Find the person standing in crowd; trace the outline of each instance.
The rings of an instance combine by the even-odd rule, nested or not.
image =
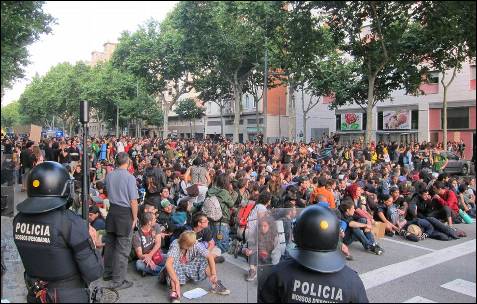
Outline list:
[[[352,302],[363,303],[369,303],[363,283],[356,272],[345,265],[345,259],[338,249],[339,233],[339,222],[335,214],[329,209],[316,205],[306,207],[296,220],[293,233],[297,248],[288,250],[291,259],[286,259],[275,266],[263,285],[258,291],[258,303],[298,303],[303,302],[308,303],[328,301],[340,303],[348,303]],[[321,291],[311,293],[309,286],[314,286]]]
[[[131,250],[132,234],[137,222],[138,210],[138,190],[135,177],[128,172],[130,160],[127,153],[121,152],[116,157],[117,168],[106,176],[105,183],[110,204],[110,209],[106,221],[106,231],[104,259],[105,263],[105,272],[103,278],[106,281],[112,280],[111,287],[118,290],[128,288],[132,286],[133,282],[127,280],[126,275],[128,263],[128,257]]]
[[[95,249],[94,241],[96,237],[94,228],[87,229],[86,221],[68,209],[72,202],[73,188],[67,170],[57,162],[43,162],[32,169],[27,179],[28,198],[17,206],[19,212],[13,222],[13,229],[14,239],[25,270],[24,278],[28,290],[27,299],[28,303],[89,303],[89,284],[101,277],[103,270],[100,256]]]
[[[22,170],[23,176],[21,192],[25,192],[26,190],[27,183],[26,183],[28,175],[31,169],[33,168],[34,164],[34,157],[32,149],[32,147],[34,143],[30,141],[29,141],[21,152],[20,155],[20,162]]]

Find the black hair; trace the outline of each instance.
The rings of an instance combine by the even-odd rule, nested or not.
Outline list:
[[[353,200],[349,197],[345,197],[341,202],[339,206],[339,209],[343,212],[345,212],[350,209],[354,206],[354,204]]]
[[[435,187],[437,189],[445,189],[445,185],[443,181],[436,180],[438,181],[434,182],[433,187]]]
[[[197,227],[202,218],[207,218],[207,217],[203,212],[199,212],[195,214],[194,215],[192,219],[192,223],[193,227]]]
[[[188,200],[185,200],[181,201],[178,205],[178,206],[176,210],[176,212],[185,212],[189,211],[187,210],[189,206],[189,202]]]
[[[272,196],[270,192],[266,191],[261,193],[260,194],[258,198],[257,203],[257,204],[261,204],[266,205],[270,203],[272,198]]]

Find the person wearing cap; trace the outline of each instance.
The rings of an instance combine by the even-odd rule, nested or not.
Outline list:
[[[94,229],[88,228],[86,221],[69,209],[73,201],[74,186],[65,167],[58,163],[48,161],[40,164],[31,170],[27,178],[27,198],[17,206],[18,212],[13,221],[13,237],[25,270],[24,277],[28,291],[27,298],[28,303],[45,303],[49,302],[66,303],[89,303],[89,284],[101,277],[103,270],[101,257],[95,249],[95,243],[96,235]]]
[[[334,213],[330,209],[315,205],[306,208],[296,220],[293,230],[293,234],[296,248],[287,250],[290,258],[282,261],[272,269],[270,274],[258,291],[258,303],[316,303],[326,301],[342,303],[356,302],[363,303],[369,303],[363,283],[356,272],[345,265],[345,258],[338,248],[339,232],[339,221]]]

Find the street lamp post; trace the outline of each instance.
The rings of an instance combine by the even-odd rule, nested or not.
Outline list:
[[[88,162],[88,149],[87,145],[88,131],[88,127],[87,125],[89,121],[89,106],[87,101],[80,101],[80,120],[82,124],[83,130],[83,154],[82,163],[83,170],[82,193],[82,216],[86,221],[87,228],[89,229],[88,218],[88,211],[89,205],[88,201],[89,195],[89,176],[88,171],[89,173]]]
[[[263,114],[264,118],[263,135],[264,139],[268,144],[267,127],[267,123],[268,93],[268,53],[267,44],[265,41],[265,59],[264,70],[263,101]]]

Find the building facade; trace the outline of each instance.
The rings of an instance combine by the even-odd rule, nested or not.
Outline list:
[[[289,117],[287,109],[287,86],[277,86],[268,90],[267,101],[267,110],[264,114],[263,98],[256,103],[251,94],[243,94],[242,98],[239,131],[239,142],[245,142],[251,140],[255,140],[258,132],[263,133],[266,122],[268,142],[272,142],[280,138],[288,137],[289,125]],[[219,105],[215,102],[209,101],[205,103],[206,107],[205,128],[206,136],[215,137],[220,135],[222,131],[222,123],[225,137],[232,139],[234,130],[234,111],[233,100],[226,101],[222,113],[222,118]]]
[[[441,83],[441,76],[437,73],[430,73],[429,82],[421,85],[421,89],[426,95],[416,96],[406,95],[403,90],[393,92],[391,99],[377,104],[373,110],[373,133],[378,141],[390,142],[394,141],[406,143],[413,141],[427,141],[435,144],[443,141],[443,132],[442,128],[443,122],[443,87]],[[475,150],[476,140],[476,85],[475,62],[467,62],[456,76],[447,93],[448,113],[448,141],[453,142],[463,141],[466,145],[465,154],[465,159],[471,159]],[[316,112],[320,113],[320,109],[334,113],[335,119],[335,124],[329,123],[328,129],[334,129],[341,135],[340,140],[345,144],[364,137],[367,119],[365,110],[356,105],[347,105],[332,111],[326,107],[318,108]],[[309,128],[322,128],[324,124],[322,119],[310,119]],[[445,82],[452,77],[451,71],[446,72]],[[322,117],[328,115],[321,112]],[[301,119],[299,114],[296,119]]]

